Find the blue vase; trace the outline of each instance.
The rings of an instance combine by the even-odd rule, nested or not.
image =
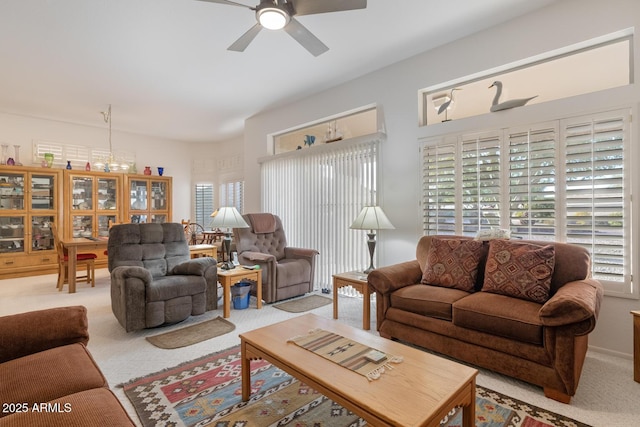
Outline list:
[[[69,170],[73,169],[72,168],[70,161],[67,161],[66,169]]]
[[[163,175],[164,169],[163,167],[159,167],[157,168],[158,172],[158,175],[161,176]]]

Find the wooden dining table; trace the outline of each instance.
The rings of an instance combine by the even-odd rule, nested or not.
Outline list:
[[[61,242],[63,246],[67,251],[68,259],[68,268],[69,272],[68,279],[68,285],[69,293],[76,293],[77,254],[82,252],[95,251],[103,251],[107,249],[108,242],[108,238],[89,238],[79,237],[77,238],[72,238],[62,239]]]

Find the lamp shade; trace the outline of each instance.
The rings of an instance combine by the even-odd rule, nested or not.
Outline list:
[[[217,228],[249,228],[249,226],[242,216],[235,207],[222,207],[212,214],[213,218],[210,226]]]
[[[382,210],[379,206],[365,206],[361,211],[350,227],[352,229],[372,230],[387,229],[395,229]]]

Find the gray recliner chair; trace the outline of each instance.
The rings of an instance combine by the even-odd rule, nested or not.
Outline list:
[[[115,224],[109,231],[108,252],[108,267],[111,274],[111,304],[114,315],[127,332],[139,330],[182,321],[192,315],[198,315],[217,308],[217,273],[216,260],[209,257],[191,259],[182,224],[172,223]]]
[[[286,237],[279,217],[269,213],[255,213],[242,215],[245,220],[250,226],[249,228],[233,228],[234,238],[240,264],[247,265],[260,265],[262,272],[262,294],[264,302],[269,303],[298,296],[312,291],[314,286],[315,260],[318,250],[288,247]]]

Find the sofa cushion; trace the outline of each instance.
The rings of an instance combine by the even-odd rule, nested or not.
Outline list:
[[[402,310],[422,315],[451,321],[452,317],[452,304],[457,301],[469,295],[468,292],[456,289],[425,285],[421,284],[417,284],[404,287],[393,292],[390,297],[392,307]]]
[[[95,425],[110,426],[131,426],[135,425],[113,393],[108,388],[95,388],[65,396],[49,402],[39,401],[35,408],[31,404],[29,412],[16,413],[0,419],[0,427],[49,427],[53,426],[76,427],[83,427]]]
[[[433,238],[427,256],[427,261],[421,283],[426,284],[458,289],[469,292],[474,290],[477,280],[480,260],[484,258],[486,250],[482,242],[476,240]]]
[[[549,294],[555,261],[555,249],[553,245],[541,246],[525,243],[503,240],[491,240],[489,247],[482,291],[490,292],[541,303],[546,302],[549,298]]]
[[[80,391],[107,386],[107,382],[84,345],[76,343],[44,351],[8,361],[0,365],[0,402],[14,402],[27,403],[31,406],[35,403],[46,402]],[[0,413],[0,417],[7,414]]]
[[[542,345],[543,333],[543,327],[538,314],[542,305],[534,302],[486,292],[477,292],[455,302],[452,308],[454,325],[532,344]]]
[[[179,297],[196,295],[205,292],[206,288],[206,283],[202,276],[188,275],[173,275],[171,276],[161,277],[157,278],[147,286],[146,299],[147,302],[160,301],[164,301]]]

